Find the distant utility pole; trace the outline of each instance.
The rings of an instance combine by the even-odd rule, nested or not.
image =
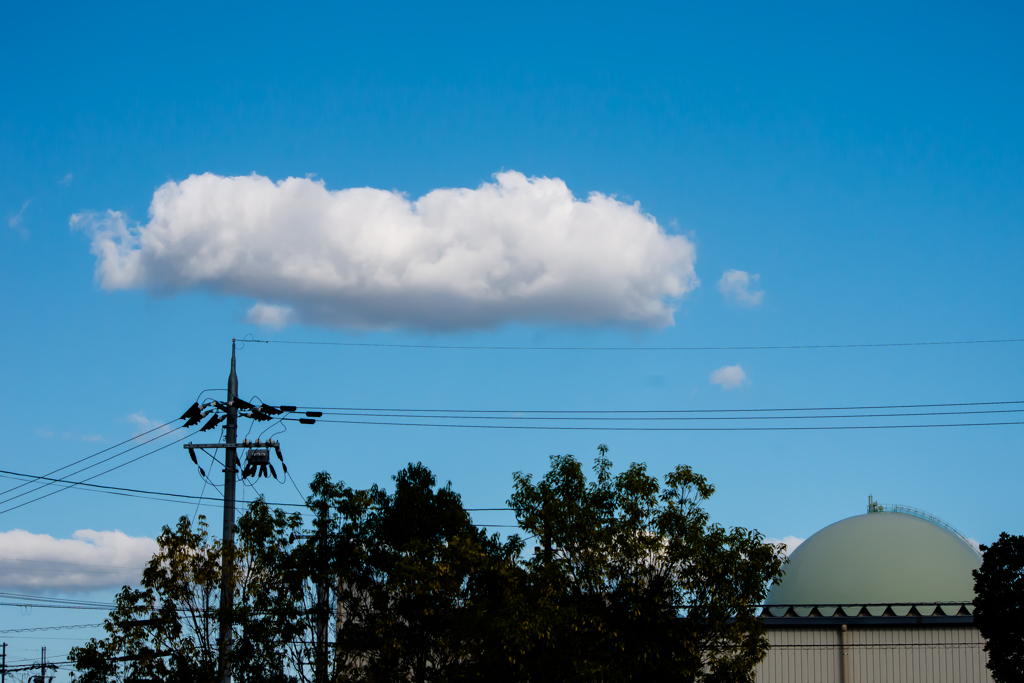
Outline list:
[[[46,648],[44,645],[41,651],[40,676],[31,676],[29,679],[30,683],[49,683],[53,681],[54,676],[47,676],[46,672],[47,668],[51,668],[56,669],[56,667],[51,665],[47,665],[46,658]],[[6,672],[6,666],[4,666],[5,674]]]
[[[289,540],[316,539],[316,559],[315,563],[316,603],[315,607],[316,627],[314,641],[314,683],[327,683],[329,676],[328,645],[328,630],[330,615],[329,593],[330,587],[327,554],[328,556],[328,522],[326,509],[320,509],[317,516],[316,531],[313,535],[292,534]]]
[[[2,645],[2,664],[0,664],[0,683],[5,683],[6,679],[6,674],[7,670],[6,663],[6,649],[7,645],[5,641]]]

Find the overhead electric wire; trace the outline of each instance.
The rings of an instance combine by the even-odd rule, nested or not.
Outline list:
[[[55,483],[64,483],[84,487],[82,490],[88,490],[94,492],[157,500],[168,502],[214,501],[218,502],[214,507],[220,507],[221,498],[208,497],[201,495],[197,496],[186,494],[93,484],[62,479],[47,479]],[[274,502],[265,501],[269,507],[293,507],[306,508],[305,503],[296,503]],[[466,508],[468,512],[491,511],[510,511],[512,508]],[[10,475],[24,477],[32,477],[32,475],[4,470],[0,470],[0,475]],[[154,496],[172,497],[181,500],[169,500],[165,498],[154,498]],[[292,482],[300,496],[302,495],[293,479]],[[0,561],[9,560],[13,561],[13,558],[0,558]],[[82,563],[63,563],[77,565]],[[110,566],[108,565],[88,565],[92,566]]]
[[[954,427],[975,427],[1021,425],[1024,421],[968,423],[899,424],[895,425],[836,425],[790,426],[710,427],[643,427],[535,425],[426,423],[347,420],[333,420],[317,418],[317,422],[341,424],[413,427],[518,430],[567,431],[618,431],[657,432],[719,432],[742,431],[816,431],[925,428]],[[284,418],[290,421],[299,422],[301,418]]]
[[[82,482],[84,483],[125,466],[181,442],[199,432],[199,430],[194,431],[177,440],[159,447],[149,452],[125,462],[117,465],[103,472],[93,475]],[[0,511],[0,515],[49,497],[56,494],[78,485],[76,482],[70,485],[56,490],[30,500]],[[171,431],[176,431],[180,427]]]
[[[1024,405],[1024,400],[1008,400],[1003,401],[969,402],[926,404],[907,404],[851,406],[797,407],[764,408],[692,409],[624,410],[610,410],[606,409],[590,410],[530,410],[526,409],[512,410],[418,408],[353,407],[297,406],[298,410],[343,411],[418,412],[451,413],[525,414],[669,414],[791,412],[878,410],[897,410],[932,408],[992,406],[1003,405]]]
[[[1011,409],[975,411],[951,411],[904,413],[890,413],[798,415],[737,415],[700,417],[696,416],[645,416],[629,417],[581,416],[577,415],[569,416],[492,415],[408,414],[413,411],[393,413],[356,412],[323,412],[327,415],[357,417],[379,417],[425,419],[494,420],[561,421],[697,421],[724,420],[776,420],[821,419],[883,418],[904,417],[921,417],[1021,413],[1024,409]]]
[[[85,461],[138,439],[157,430],[167,427],[175,421],[171,421],[158,426],[134,436],[131,438],[116,444],[57,469],[51,471],[38,478],[44,478]],[[25,482],[25,483],[7,490],[0,492],[0,496],[5,495],[33,482]]]
[[[219,498],[164,492],[152,491],[122,487],[107,486],[66,479],[54,478],[44,478],[48,481],[60,484],[70,484],[83,487],[87,490],[129,497],[135,497],[158,500],[165,500],[165,502],[184,502],[180,500],[168,500],[161,498],[153,498],[153,496],[164,496],[183,499],[188,501],[195,500],[220,500]],[[9,478],[31,476],[26,474],[4,470],[0,470],[0,475]]]
[[[522,351],[605,351],[628,352],[663,351],[730,351],[753,350],[792,350],[878,348],[969,345],[1019,343],[1024,342],[1024,338],[925,342],[906,342],[847,344],[768,345],[726,346],[626,347],[552,346],[548,347],[532,346],[486,346],[462,345],[397,344],[362,342],[319,342],[313,341],[244,339],[245,343],[351,347],[453,350]]]
[[[164,433],[158,435],[146,441],[142,442],[120,452],[98,461],[69,474],[68,476],[72,476],[91,469],[111,460],[112,460],[143,446],[173,433],[178,430],[183,428],[183,426],[179,426]],[[51,484],[47,483],[25,492],[0,500],[0,505],[5,505],[12,501],[40,490],[50,485]],[[56,472],[74,465],[69,465],[54,471]],[[95,453],[94,456],[88,456],[91,457],[95,457]],[[83,462],[81,460],[77,462]],[[52,474],[52,472],[46,475]],[[3,511],[0,511],[1,515]]]
[[[115,606],[114,603],[109,603],[96,601],[80,600],[21,594],[4,592],[0,592],[0,599],[8,600],[13,599],[32,600],[40,604],[48,604],[67,605],[110,608]]]

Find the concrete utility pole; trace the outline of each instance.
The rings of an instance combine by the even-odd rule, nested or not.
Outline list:
[[[227,389],[226,430],[226,444],[222,546],[222,573],[219,634],[220,657],[219,662],[219,679],[221,683],[231,683],[232,677],[231,658],[233,643],[234,539],[235,509],[235,495],[237,452],[236,447],[238,409],[236,403],[238,395],[238,381],[236,372],[235,339],[232,339],[232,350],[230,371]]]
[[[325,523],[319,530],[317,542],[318,568],[316,617],[317,621],[316,638],[316,675],[317,683],[327,683],[328,677],[328,641],[329,603],[329,585],[326,567],[327,561],[327,533]]]
[[[5,683],[6,679],[6,674],[7,670],[6,663],[6,649],[7,645],[5,641],[2,645],[2,664],[0,664],[0,683]]]
[[[224,489],[222,539],[222,566],[218,645],[219,649],[217,680],[221,683],[232,683],[233,623],[233,600],[235,584],[235,551],[234,534],[236,498],[236,482],[241,471],[241,478],[267,476],[267,469],[277,479],[276,471],[270,461],[270,449],[275,450],[286,478],[287,470],[280,447],[280,443],[272,440],[251,442],[247,439],[237,443],[238,415],[260,421],[269,421],[274,416],[297,411],[295,406],[276,407],[262,403],[258,407],[239,398],[236,365],[236,339],[232,339],[231,363],[227,386],[227,403],[208,399],[201,408],[197,400],[181,418],[187,420],[185,426],[192,426],[211,413],[222,411],[226,420],[224,443],[187,443],[182,447],[188,450],[193,462],[198,466],[195,449],[225,449],[224,466]],[[216,426],[223,417],[215,413],[200,431],[206,431]],[[246,467],[241,470],[238,454],[238,447],[248,448]],[[199,466],[199,473],[205,480],[208,474]],[[303,418],[303,424],[313,424],[315,420]]]

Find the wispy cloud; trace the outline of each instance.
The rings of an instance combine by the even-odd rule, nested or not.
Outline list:
[[[24,214],[27,208],[30,204],[32,200],[30,199],[23,204],[19,212],[9,218],[8,222],[9,228],[13,229],[24,238],[28,238],[30,233],[24,226]]]
[[[147,418],[144,413],[139,412],[127,416],[128,421],[135,425],[134,436],[154,430],[164,424],[164,423]],[[170,431],[170,426],[164,426],[163,431]]]
[[[59,435],[64,440],[79,440],[87,442],[99,442],[104,440],[103,436],[99,434],[89,434],[83,435],[70,432],[64,432]],[[40,428],[36,430],[37,437],[45,439],[53,438],[56,434],[54,430],[47,428]]]
[[[63,185],[70,185],[73,180],[73,173],[68,173],[65,177],[58,181],[58,184]]]
[[[785,545],[785,553],[788,557],[805,539],[789,535],[781,539],[771,537],[765,538],[763,542],[775,545],[780,544]]]
[[[120,531],[78,530],[68,539],[58,539],[46,534],[37,534],[17,529],[0,533],[0,588],[70,592],[81,592],[138,583],[143,567],[157,549],[155,539],[129,536]]]
[[[747,375],[741,366],[738,364],[723,367],[715,370],[709,374],[709,382],[712,384],[718,384],[724,389],[730,389],[743,385],[747,380]]]
[[[130,226],[122,213],[75,214],[70,224],[91,234],[99,281],[105,289],[144,289],[161,292],[201,289],[257,299],[249,319],[262,324],[305,323],[336,327],[373,328],[403,327],[437,329],[481,328],[521,321],[661,327],[674,324],[672,302],[697,286],[694,243],[684,236],[670,235],[638,205],[593,191],[582,201],[558,178],[539,178],[508,170],[476,188],[438,188],[413,201],[400,192],[363,187],[329,191],[321,180],[290,178],[276,182],[262,176],[224,177],[207,173],[163,185],[153,194],[148,225]]]
[[[718,289],[727,299],[744,306],[755,307],[762,303],[764,294],[763,290],[750,290],[751,284],[757,282],[760,278],[759,274],[752,274],[739,270],[731,269],[725,271],[718,283]]]

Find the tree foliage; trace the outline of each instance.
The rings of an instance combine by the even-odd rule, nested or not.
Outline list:
[[[536,483],[530,475],[515,473],[515,491],[510,501],[523,529],[541,542],[527,563],[532,604],[536,606],[526,679],[559,681],[631,680],[752,681],[752,668],[767,653],[767,641],[756,611],[770,582],[781,576],[782,558],[779,548],[764,543],[761,534],[741,528],[729,530],[712,523],[702,505],[714,492],[714,487],[688,467],[679,466],[660,482],[637,463],[613,477],[604,446],[594,466],[594,481],[588,481],[580,462],[571,456],[553,456],[550,471]]]
[[[715,488],[688,467],[678,467],[660,480],[637,463],[616,475],[602,445],[590,480],[574,456],[552,456],[550,470],[540,478],[518,472],[509,502],[526,537],[501,537],[475,525],[451,484],[439,486],[433,473],[420,463],[410,464],[393,477],[393,488],[352,489],[322,473],[311,482],[307,521],[255,501],[238,521],[233,666],[236,681],[259,683],[519,681],[751,681],[753,667],[767,652],[767,640],[755,612],[771,582],[781,576],[782,548],[765,544],[756,531],[713,524],[703,506]],[[195,528],[183,517],[175,528],[165,528],[139,589],[124,588],[106,624],[107,637],[75,649],[72,654],[81,683],[108,683],[129,677],[168,681],[211,681],[216,670],[220,551],[201,518]]]
[[[219,599],[221,545],[218,541],[211,541],[204,518],[200,517],[194,529],[188,517],[182,517],[174,528],[165,526],[157,539],[158,550],[144,570],[141,589],[124,587],[115,600],[115,607],[104,623],[107,638],[90,640],[86,645],[71,650],[69,660],[75,663],[80,683],[103,683],[133,679],[152,679],[170,682],[211,681],[215,679],[217,656],[217,632],[216,609]]]
[[[989,657],[988,666],[995,680],[1006,683],[1024,680],[1024,536],[1010,535],[1003,532],[992,546],[981,546],[984,553],[982,566],[973,572],[976,592],[974,622],[986,640],[985,649]]]

